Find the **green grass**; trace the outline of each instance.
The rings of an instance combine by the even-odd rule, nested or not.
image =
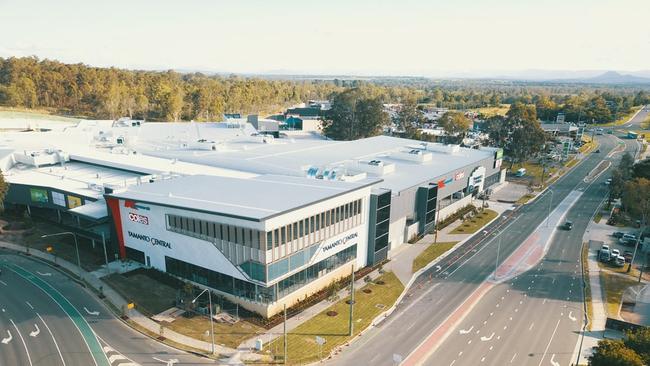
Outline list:
[[[509,109],[510,109],[510,105],[508,104],[502,104],[497,107],[488,107],[478,108],[476,111],[481,114],[482,114],[487,117],[490,117],[498,115],[505,116]]]
[[[488,209],[484,209],[484,210],[471,219],[464,220],[460,225],[450,232],[450,234],[469,234],[474,233],[480,229],[484,226],[489,222],[498,216],[498,213],[492,210]]]
[[[61,116],[52,114],[47,110],[37,110],[17,108],[0,107],[0,118],[16,119],[20,119],[24,118],[29,119],[37,119],[53,121],[70,122],[75,122],[79,121],[79,118]]]
[[[525,168],[527,172],[525,177],[533,177],[537,182],[541,181],[542,173],[544,169],[542,165],[536,162],[526,162],[522,163],[517,163],[512,166],[511,172],[514,173],[521,168]],[[557,171],[557,167],[551,166],[547,166],[545,172],[546,176],[544,179],[545,183],[549,176]]]
[[[257,334],[264,333],[264,329],[244,321],[240,321],[234,324],[223,323],[214,321],[213,325],[215,334],[215,343],[223,345],[232,348],[237,348],[241,343],[247,339],[252,338]],[[211,342],[210,329],[210,319],[206,316],[197,315],[191,318],[187,318],[182,316],[170,323],[162,322],[165,327],[184,335],[207,342]]]
[[[348,342],[352,337],[348,336],[349,313],[349,305],[345,302],[350,298],[346,298],[329,307],[319,314],[300,325],[288,333],[288,363],[293,365],[298,364],[304,364],[318,361],[319,353],[319,347],[314,340],[317,335],[323,338],[327,341],[322,347],[322,354],[325,358],[334,348]],[[402,292],[404,287],[396,276],[391,272],[387,272],[378,278],[374,283],[370,283],[355,292],[354,321],[354,335],[368,327],[373,319],[392,306]],[[284,339],[280,336],[266,346],[265,349],[278,356],[283,355]],[[330,311],[337,312],[336,316],[327,316]],[[369,289],[372,293],[364,293],[363,289]],[[379,280],[385,282],[381,285],[377,284]]]
[[[431,244],[421,253],[414,259],[412,266],[412,272],[414,273],[421,269],[444,253],[451,249],[458,242],[439,242],[441,243]]]
[[[599,223],[602,218],[602,212],[598,212],[594,217],[594,221],[595,223]]]
[[[639,110],[643,107],[641,106],[635,106],[631,112],[620,117],[620,118],[615,121],[607,123],[602,124],[598,124],[598,126],[605,127],[615,126],[619,126],[624,124],[628,122],[633,115]]]
[[[605,293],[606,307],[608,317],[619,318],[619,311],[624,291],[628,288],[636,285],[639,283],[631,277],[629,278],[614,274],[608,271],[600,271],[600,277],[601,285]]]
[[[593,317],[593,308],[592,297],[589,278],[588,258],[589,250],[589,245],[585,243],[583,246],[581,256],[583,272],[583,278],[586,279],[585,291],[584,295],[585,297],[587,317],[589,322],[588,323],[588,329],[586,330],[591,330],[592,323]]]
[[[577,164],[578,163],[578,159],[574,158],[572,158],[570,159],[564,163],[565,167],[570,168],[571,168]]]
[[[525,195],[519,198],[516,202],[516,204],[524,204],[526,203],[530,200],[536,196],[532,194],[525,194]]]

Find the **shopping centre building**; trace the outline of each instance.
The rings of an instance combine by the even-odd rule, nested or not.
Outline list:
[[[132,260],[212,289],[247,308],[268,317],[356,269],[388,260],[406,241],[434,230],[436,222],[471,203],[478,195],[503,183],[505,171],[501,169],[502,151],[489,148],[474,149],[382,136],[343,142],[327,140],[309,133],[281,134],[279,138],[257,132],[248,122],[240,120],[219,123],[142,123],[135,121],[83,121],[75,126],[43,132],[11,132],[0,137],[0,168],[11,186],[4,205],[55,219],[93,241],[93,246],[102,234],[112,256]]]

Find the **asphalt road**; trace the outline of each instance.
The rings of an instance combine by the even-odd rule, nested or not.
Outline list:
[[[0,341],[8,336],[8,330],[13,338],[6,344],[0,342],[0,366],[27,365],[63,365],[72,366],[101,365],[122,366],[145,365],[165,365],[171,360],[178,360],[175,365],[213,364],[211,360],[174,349],[151,339],[134,330],[115,317],[97,297],[64,274],[41,262],[5,251],[0,251],[0,265],[2,269],[0,282]],[[30,332],[36,332],[36,325],[40,331],[36,336],[30,336]]]
[[[608,189],[604,182],[610,175],[606,172],[592,183],[581,182],[575,190],[584,192],[568,212],[566,218],[575,224],[571,231],[556,229],[550,248],[543,260],[535,267],[510,281],[500,284],[487,293],[454,331],[427,360],[426,365],[556,365],[568,365],[576,362],[574,352],[578,343],[584,320],[580,258],[583,235],[592,216],[607,195]],[[617,154],[612,158],[614,166],[622,154]]]
[[[547,216],[549,203],[552,209],[571,192],[581,185],[585,176],[605,157],[605,152],[610,150],[618,143],[613,136],[602,136],[601,153],[588,155],[583,162],[561,178],[550,187],[554,193],[543,195],[530,204],[526,205],[515,211],[504,213],[505,219],[497,221],[486,228],[488,234],[480,235],[468,241],[452,255],[439,262],[441,269],[433,268],[420,277],[410,289],[395,311],[384,321],[354,342],[339,355],[327,362],[341,365],[356,364],[393,365],[394,355],[405,357],[409,354],[454,312],[456,308],[466,300],[493,271],[496,260],[496,244],[501,237],[502,241],[500,257],[505,258],[513,252]],[[629,146],[637,146],[630,139]]]
[[[641,128],[640,124],[645,120],[650,112],[650,106],[644,106],[642,110],[635,116],[631,120],[624,124],[619,126],[615,126],[614,129],[621,130],[623,129],[640,130]]]

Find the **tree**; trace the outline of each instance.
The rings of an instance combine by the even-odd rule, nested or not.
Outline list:
[[[625,338],[623,342],[629,348],[633,350],[641,357],[643,361],[646,365],[650,364],[650,327],[644,327],[627,333]]]
[[[634,350],[626,347],[624,343],[619,340],[610,340],[606,339],[598,342],[598,346],[594,348],[593,354],[589,358],[589,366],[644,366],[642,359]]]
[[[530,159],[534,157],[542,151],[545,141],[545,134],[537,121],[522,120],[518,125],[515,125],[511,132],[510,140],[503,152],[511,158],[511,167],[516,162],[522,162]]]
[[[530,105],[524,104],[520,102],[515,102],[517,103],[512,104],[506,115],[509,119],[514,120],[533,121],[537,121],[537,114],[536,109],[534,105]]]
[[[643,178],[636,178],[636,179],[626,182],[622,194],[622,200],[623,206],[630,215],[640,220],[643,226],[647,223],[646,221],[650,215],[650,180]]]
[[[382,128],[389,124],[389,116],[383,109],[383,105],[378,97],[367,97],[367,92],[358,88],[354,88],[334,95],[331,100],[331,109],[322,117],[324,134],[328,137],[337,140],[353,140],[378,135],[382,132]]]
[[[1,210],[2,212],[4,199],[9,188],[9,185],[5,180],[1,170],[0,171],[0,212]]]
[[[636,178],[643,178],[650,179],[650,158],[639,162],[635,164],[632,168],[632,176]]]
[[[423,116],[421,112],[417,109],[417,101],[415,97],[410,96],[405,99],[399,108],[397,115],[396,121],[400,129],[405,132],[406,137],[411,138],[415,135],[415,132],[422,122],[423,120]]]
[[[438,121],[438,125],[440,125],[444,130],[446,134],[446,141],[449,143],[460,143],[465,136],[466,132],[470,129],[471,121],[461,112],[445,112]]]
[[[626,181],[630,179],[632,175],[632,168],[634,164],[634,158],[627,152],[625,152],[623,156],[622,156],[618,166],[618,170],[620,170],[622,177],[623,180]]]

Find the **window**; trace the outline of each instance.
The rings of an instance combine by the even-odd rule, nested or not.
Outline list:
[[[286,227],[282,227],[281,230],[281,239],[280,244],[282,244],[282,245],[286,243],[287,236]]]
[[[272,247],[273,239],[273,232],[267,232],[267,250],[271,250],[273,246]]]
[[[298,237],[298,223],[293,223],[292,233],[293,235],[293,240],[296,240]]]

